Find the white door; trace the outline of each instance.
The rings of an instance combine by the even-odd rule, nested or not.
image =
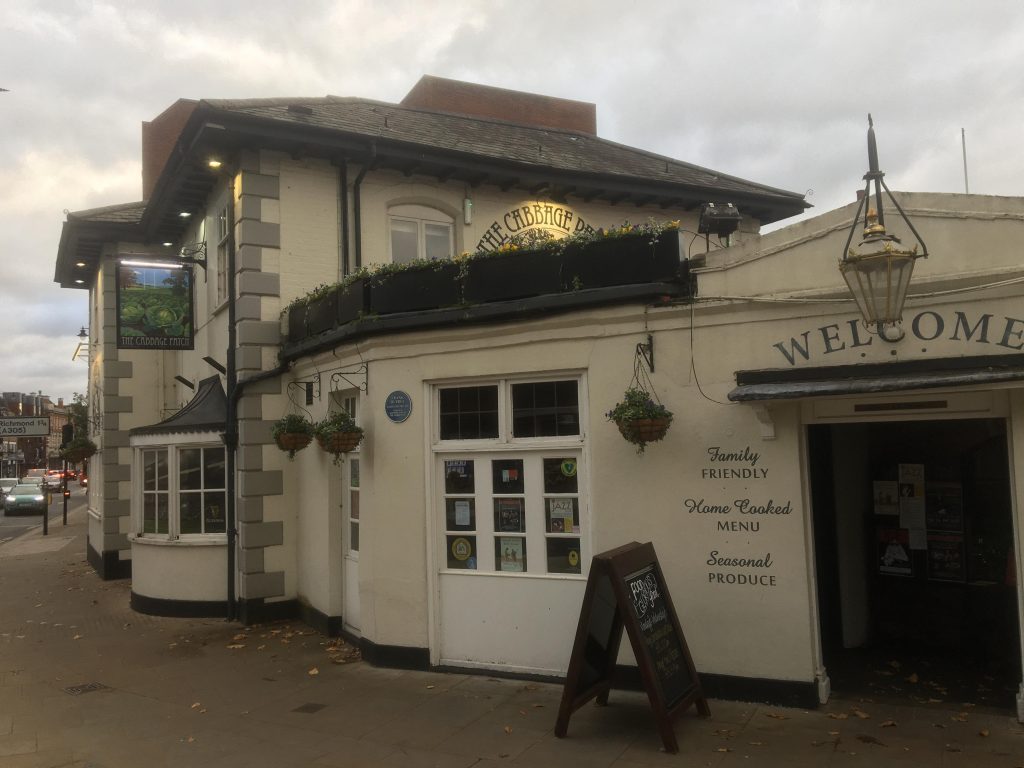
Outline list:
[[[343,572],[343,623],[346,630],[356,635],[360,634],[359,557],[360,536],[360,459],[357,451],[349,454],[344,463],[342,516]]]

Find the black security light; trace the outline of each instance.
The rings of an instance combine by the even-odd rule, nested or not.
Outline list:
[[[868,146],[869,170],[863,177],[866,181],[839,266],[842,275],[855,299],[867,326],[877,328],[881,334],[885,326],[899,323],[916,259],[928,256],[925,244],[883,180],[884,173],[879,170],[877,150],[872,118],[869,113]],[[883,189],[920,246],[921,254],[916,245],[911,249],[900,248],[900,238],[886,231],[883,206]],[[863,228],[862,239],[856,248],[849,247],[861,220]],[[874,208],[871,207],[871,190],[874,183]]]
[[[709,202],[702,205],[698,226],[698,232],[705,235],[713,234],[721,238],[727,237],[738,229],[742,217],[733,203],[717,203]]]

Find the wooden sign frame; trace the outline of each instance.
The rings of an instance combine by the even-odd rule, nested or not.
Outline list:
[[[566,737],[570,715],[593,698],[600,707],[607,704],[623,629],[627,632],[666,752],[678,753],[678,745],[671,719],[694,704],[702,717],[710,717],[710,711],[675,611],[652,543],[633,542],[593,557],[554,734],[560,738]]]

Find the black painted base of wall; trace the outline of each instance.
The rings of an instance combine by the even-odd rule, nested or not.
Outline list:
[[[296,600],[291,600],[271,602],[267,602],[262,598],[255,598],[246,600],[238,600],[236,606],[237,620],[246,626],[251,625],[276,621],[293,620],[301,618],[301,604]]]
[[[143,614],[177,618],[206,618],[225,617],[227,613],[227,601],[195,601],[166,599],[149,597],[137,594],[133,591],[130,598],[130,604],[133,610]]]
[[[699,673],[702,689],[707,698],[760,703],[809,709],[816,709],[819,705],[817,684],[813,682],[790,681],[732,676],[716,674]],[[612,687],[629,690],[643,690],[643,684],[637,667],[617,665]]]
[[[343,635],[343,626],[342,617],[338,616],[334,617],[328,615],[306,604],[300,604],[300,617],[302,621],[324,635],[330,637],[338,637]]]
[[[121,560],[118,551],[99,552],[92,547],[91,543],[87,543],[87,559],[89,563],[103,580],[117,580],[131,577],[131,560]]]
[[[392,668],[423,671],[430,669],[430,654],[427,648],[406,647],[402,646],[379,645],[366,639],[360,639],[358,643],[363,659],[372,665]]]

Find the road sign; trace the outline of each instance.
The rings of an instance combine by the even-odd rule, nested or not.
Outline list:
[[[44,436],[50,433],[49,417],[26,416],[24,417],[0,417],[0,436],[7,437],[19,437]]]

